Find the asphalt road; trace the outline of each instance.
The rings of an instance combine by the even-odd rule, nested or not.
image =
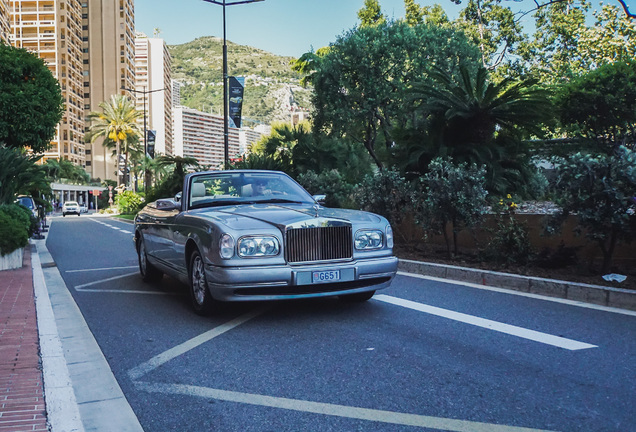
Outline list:
[[[48,249],[145,431],[490,431],[506,432],[540,430],[579,431],[636,431],[636,314],[533,297],[429,280],[400,273],[391,286],[364,304],[344,304],[335,299],[287,302],[230,304],[223,313],[204,319],[191,311],[185,287],[166,276],[159,284],[143,284],[137,270],[137,259],[132,240],[132,225],[122,221],[85,216],[54,218],[47,240]]]

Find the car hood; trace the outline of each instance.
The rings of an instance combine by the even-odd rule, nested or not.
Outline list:
[[[231,206],[218,208],[194,210],[199,217],[214,219],[232,229],[257,229],[273,225],[283,230],[288,227],[305,228],[333,225],[365,223],[374,224],[382,222],[382,218],[374,214],[362,211],[343,209],[335,209],[318,206],[300,205],[257,204],[249,205]]]

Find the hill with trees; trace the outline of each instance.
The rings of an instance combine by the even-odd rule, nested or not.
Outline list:
[[[243,111],[243,121],[246,126],[261,123],[269,124],[274,121],[288,121],[290,108],[294,106],[309,109],[310,90],[303,88],[300,84],[301,75],[290,68],[293,58],[280,56],[247,46],[238,45],[228,41],[228,75],[245,77],[245,89]],[[181,90],[181,103],[185,106],[207,112],[222,113],[223,108],[222,101],[223,88],[222,83],[222,39],[214,37],[202,37],[188,43],[168,46],[173,60],[173,78],[185,84]]]

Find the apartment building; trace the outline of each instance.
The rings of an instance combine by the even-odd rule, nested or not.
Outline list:
[[[189,108],[180,106],[174,108],[174,155],[196,158],[202,166],[218,169],[224,164],[224,125],[223,116],[203,112]],[[234,158],[238,156],[240,147],[239,128],[229,128],[229,157]]]
[[[137,33],[135,40],[135,74],[136,78],[134,94],[138,111],[144,112],[144,117],[139,122],[145,122],[146,129],[156,131],[155,148],[155,154],[173,155],[173,131],[171,58],[164,40],[159,38],[150,38],[142,33]]]
[[[12,45],[29,50],[42,58],[59,82],[65,104],[65,108],[62,120],[58,126],[50,148],[44,155],[43,160],[63,158],[85,167],[85,163],[83,85],[82,44],[82,5],[80,0],[8,0],[9,18],[9,38]]]
[[[131,89],[135,87],[134,52],[134,0],[83,0],[81,14],[83,34],[82,45],[82,62],[84,67],[83,92],[83,100],[84,116],[92,111],[103,112],[98,104],[110,100],[111,96],[117,94],[129,95],[126,89]],[[94,178],[117,180],[117,162],[112,149],[104,147],[102,137],[94,142],[86,144],[86,169]]]
[[[10,44],[10,23],[9,4],[9,0],[0,0],[0,43]]]

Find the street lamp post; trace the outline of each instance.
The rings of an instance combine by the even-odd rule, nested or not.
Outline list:
[[[204,0],[202,1],[219,5],[223,7],[223,64],[222,68],[223,90],[224,125],[224,160],[225,168],[227,168],[229,161],[229,137],[228,114],[228,102],[227,77],[228,79],[227,70],[227,55],[226,32],[226,12],[225,7],[234,5],[251,3],[263,1],[265,0],[238,0],[234,1],[230,0]]]
[[[144,154],[149,157],[148,152],[147,143],[148,135],[147,126],[146,103],[146,95],[156,92],[166,90],[166,88],[157,89],[153,90],[146,90],[146,87],[144,87],[144,90],[138,90],[129,88],[121,87],[121,89],[134,93],[139,93],[143,94],[143,118],[144,126],[143,124],[144,136]],[[144,191],[148,192],[147,191],[147,185],[144,180]]]

